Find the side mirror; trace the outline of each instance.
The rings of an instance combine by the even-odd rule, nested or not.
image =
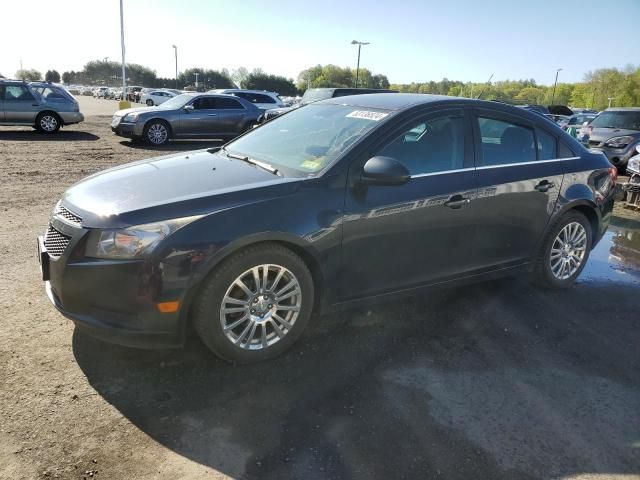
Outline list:
[[[584,121],[582,125],[586,127],[587,125],[588,127],[589,122],[588,121]]]
[[[194,106],[192,105],[185,105],[183,108],[184,111],[188,113],[194,110]]]
[[[389,186],[405,184],[410,180],[410,173],[404,165],[394,158],[382,156],[374,156],[365,163],[360,179],[360,183],[370,185]]]

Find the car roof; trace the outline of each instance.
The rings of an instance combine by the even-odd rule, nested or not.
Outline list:
[[[604,111],[610,112],[621,111],[640,111],[640,107],[610,107],[612,108],[608,108]]]
[[[483,108],[514,115],[526,119],[537,124],[543,122],[556,125],[538,111],[520,108],[502,102],[482,100],[451,96],[426,94],[396,93],[394,94],[368,94],[337,97],[315,102],[311,105],[325,104],[346,105],[361,108],[370,108],[397,112],[420,106],[432,105],[444,106],[448,105],[455,106],[461,106],[465,105],[479,108]]]

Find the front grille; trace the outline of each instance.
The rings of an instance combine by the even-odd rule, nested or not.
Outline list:
[[[53,257],[60,257],[64,253],[66,249],[69,244],[71,237],[65,235],[58,231],[49,224],[47,231],[45,235],[44,244],[49,255]]]
[[[62,217],[68,221],[72,223],[80,225],[82,221],[82,218],[75,214],[71,212],[62,205],[58,205],[54,215]]]

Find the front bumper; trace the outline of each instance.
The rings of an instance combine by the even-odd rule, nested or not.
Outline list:
[[[142,137],[142,125],[135,123],[129,123],[121,122],[116,125],[112,124],[111,128],[112,132],[119,136],[127,138],[138,138]]]
[[[634,146],[638,144],[634,144],[630,145],[623,149],[620,149],[603,146],[597,146],[587,145],[587,147],[592,149],[597,150],[605,154],[610,162],[617,167],[625,167],[630,159],[637,154],[636,147]]]
[[[183,324],[179,310],[173,313],[163,313],[158,310],[157,303],[170,300],[182,300],[182,285],[166,281],[162,276],[162,268],[154,268],[149,261],[112,261],[83,258],[78,252],[83,251],[87,230],[77,229],[65,252],[57,258],[48,253],[42,237],[38,239],[40,263],[47,296],[58,311],[73,321],[78,328],[97,338],[121,345],[143,348],[168,348],[181,346],[183,342]],[[62,230],[59,225],[54,224],[56,229]],[[69,228],[64,233],[69,236]],[[168,282],[173,288],[167,288]]]
[[[59,112],[59,116],[60,116],[64,124],[67,125],[79,123],[84,121],[84,115],[79,112]]]

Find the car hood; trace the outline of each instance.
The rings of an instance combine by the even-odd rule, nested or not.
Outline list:
[[[605,141],[609,139],[614,137],[625,136],[631,136],[635,137],[640,138],[640,131],[636,130],[623,129],[615,128],[593,128],[590,134],[590,140],[597,141]]]
[[[135,108],[131,108],[127,109],[119,110],[114,113],[114,116],[124,116],[130,113],[143,113],[153,111],[158,111],[157,107],[139,107]]]
[[[116,228],[166,219],[207,213],[281,194],[272,190],[282,186],[289,189],[301,179],[280,177],[259,167],[240,160],[232,159],[221,153],[211,153],[205,149],[177,155],[170,155],[132,163],[109,169],[90,176],[69,188],[63,196],[62,205],[83,218],[83,226],[90,228]]]

